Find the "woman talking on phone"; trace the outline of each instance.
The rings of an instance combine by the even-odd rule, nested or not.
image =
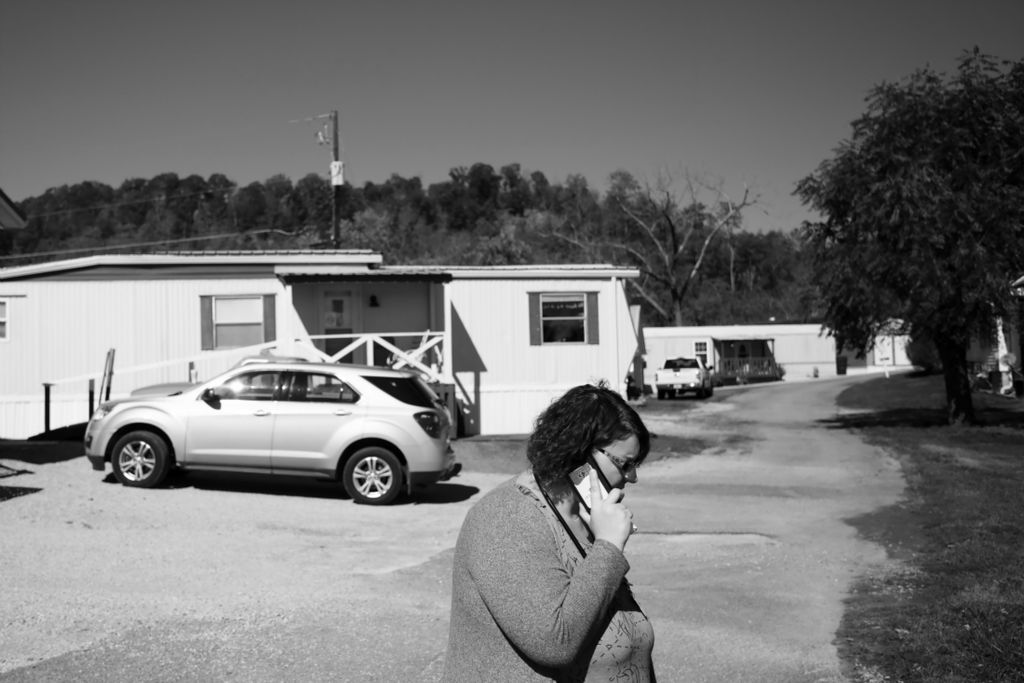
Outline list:
[[[637,480],[637,468],[648,455],[650,435],[639,416],[622,397],[602,384],[577,386],[549,406],[538,418],[526,448],[531,469],[488,492],[466,515],[454,552],[451,621],[444,680],[452,683],[488,681],[655,681],[651,655],[654,641],[652,625],[638,606],[625,579],[629,566],[622,550],[636,528],[631,511],[623,502],[623,488]]]

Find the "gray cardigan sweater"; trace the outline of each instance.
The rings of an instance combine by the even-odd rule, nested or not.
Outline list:
[[[613,602],[641,616],[647,638],[628,655],[643,659],[638,668],[649,672],[653,634],[622,581],[630,566],[621,551],[612,544],[600,540],[586,548],[587,556],[580,560],[576,549],[572,547],[573,559],[566,567],[564,533],[545,502],[529,489],[536,485],[528,474],[499,485],[479,501],[466,516],[456,545],[453,569],[451,621],[444,680],[452,683],[490,681],[585,680],[597,643],[611,623]],[[615,598],[621,588],[628,596],[625,604]]]

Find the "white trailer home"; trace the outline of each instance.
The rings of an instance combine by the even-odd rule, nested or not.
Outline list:
[[[363,250],[298,251],[106,255],[0,269],[0,438],[25,438],[57,427],[84,422],[99,395],[124,396],[140,386],[204,379],[236,363],[242,356],[263,353],[413,368],[456,400],[462,434],[515,434],[529,432],[537,413],[572,385],[604,379],[624,393],[624,378],[639,343],[625,297],[623,280],[639,276],[635,270],[605,265],[509,266],[505,267],[385,266],[379,254]],[[114,361],[109,389],[103,386],[105,362],[112,349]]]
[[[725,383],[790,378],[834,377],[838,374],[865,372],[911,367],[906,351],[906,336],[885,333],[876,338],[873,349],[862,359],[847,351],[837,351],[835,341],[820,324],[757,324],[716,326],[643,328],[645,354],[645,384],[652,384],[654,370],[662,366],[667,358],[701,356],[705,363],[713,368],[717,381]]]

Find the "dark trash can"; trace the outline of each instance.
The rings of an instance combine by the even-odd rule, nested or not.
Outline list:
[[[847,375],[848,358],[844,356],[836,356],[836,369],[837,375]]]

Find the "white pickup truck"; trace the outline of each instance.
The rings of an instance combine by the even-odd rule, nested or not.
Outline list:
[[[713,395],[713,384],[710,370],[706,367],[700,357],[694,358],[677,357],[666,360],[663,367],[655,371],[655,383],[658,399],[664,399],[681,395],[688,392],[694,392],[698,398],[706,398]]]

